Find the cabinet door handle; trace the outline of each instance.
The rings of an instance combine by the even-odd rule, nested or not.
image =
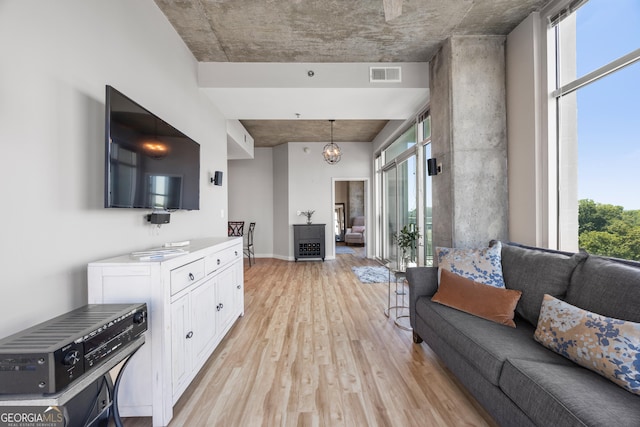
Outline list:
[[[235,256],[238,256],[238,251],[235,251]]]
[[[241,285],[237,285],[237,289],[241,289]]]
[[[193,331],[189,331],[186,336],[186,339],[189,339],[193,337]]]
[[[217,265],[220,265],[221,264],[221,260],[219,259],[217,259]]]
[[[221,303],[216,306],[216,310],[219,311],[223,308],[223,304]]]
[[[195,280],[195,278],[193,274],[191,273],[190,272],[188,276],[191,281]]]

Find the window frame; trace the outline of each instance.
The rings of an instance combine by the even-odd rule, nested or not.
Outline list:
[[[562,118],[568,114],[574,114],[577,109],[572,112],[560,102],[567,97],[576,96],[577,90],[597,81],[628,66],[640,61],[640,48],[615,59],[584,75],[560,84],[560,54],[568,46],[562,46],[563,38],[558,25],[563,21],[576,18],[575,12],[590,0],[561,0],[548,4],[540,13],[541,37],[540,67],[538,74],[541,80],[542,99],[547,99],[542,104],[542,117],[546,118],[541,124],[542,132],[547,135],[546,144],[543,148],[542,187],[547,191],[542,196],[543,223],[542,230],[545,237],[543,241],[549,248],[571,251],[578,251],[577,151],[578,147],[577,132],[572,136],[563,125]]]
[[[424,259],[423,231],[424,227],[424,200],[425,194],[424,181],[422,177],[426,168],[423,163],[423,154],[424,146],[431,143],[431,127],[428,137],[421,139],[424,133],[422,122],[426,119],[430,120],[430,109],[428,105],[410,120],[404,123],[375,154],[374,158],[376,210],[376,215],[378,219],[376,226],[376,241],[375,258],[385,263],[396,261],[385,258],[385,246],[389,243],[385,231],[384,222],[388,214],[384,211],[386,192],[384,174],[394,169],[396,186],[398,182],[398,168],[409,159],[413,157],[415,162],[416,214],[416,223],[419,228],[421,236],[417,243],[417,255],[418,265],[423,265]],[[390,160],[385,160],[385,151],[404,136],[413,126],[416,142]],[[400,216],[400,206],[398,206],[398,198],[396,193],[396,222]]]

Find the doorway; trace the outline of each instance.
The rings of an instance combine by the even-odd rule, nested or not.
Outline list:
[[[332,228],[334,236],[333,240],[334,246],[334,252],[336,255],[341,252],[337,248],[349,247],[364,257],[367,257],[366,243],[367,239],[367,225],[369,221],[367,217],[368,183],[368,179],[364,178],[346,178],[344,179],[334,178],[332,191],[333,207],[334,212]],[[361,232],[361,238],[353,235],[354,231]],[[347,250],[347,254],[354,251]],[[357,225],[354,229],[354,221]]]

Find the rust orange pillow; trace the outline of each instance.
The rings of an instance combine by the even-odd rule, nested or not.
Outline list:
[[[523,292],[509,289],[503,289],[475,282],[441,268],[440,284],[438,290],[432,298],[432,301],[457,309],[494,322],[515,328],[514,311]]]

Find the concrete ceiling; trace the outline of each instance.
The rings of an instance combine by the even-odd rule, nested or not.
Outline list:
[[[383,0],[154,0],[200,63],[387,63],[428,62],[447,38],[453,35],[506,35],[530,13],[543,7],[550,0],[403,0],[401,15],[386,22]],[[303,118],[323,119],[316,125],[310,123],[298,124],[294,121],[273,121],[272,112],[291,102],[290,112],[298,111],[299,106],[292,104],[308,96],[303,87],[298,90],[280,90],[275,104],[263,106],[265,116],[263,121],[249,102],[235,102],[233,111],[220,110],[229,118],[241,119],[254,138],[256,146],[272,146],[277,141],[298,141],[307,140],[310,129],[324,130],[326,119],[344,120],[340,123],[342,135],[349,135],[353,132],[354,138],[362,138],[380,128],[381,114],[374,114],[358,105],[362,112],[352,124],[355,129],[349,129],[352,116],[310,111]],[[232,105],[231,99],[256,99],[260,91],[248,95],[246,87],[225,88],[211,88],[209,96],[220,105]],[[428,90],[420,88],[418,93],[425,103],[428,99]],[[354,102],[362,102],[360,97],[351,97]],[[339,106],[343,106],[349,100],[340,100]],[[361,133],[364,127],[370,127],[369,132]],[[387,105],[381,100],[377,105]],[[390,115],[387,119],[399,119]],[[371,109],[376,103],[369,103]]]
[[[309,120],[240,120],[243,125],[256,141],[260,141],[260,147],[270,147],[289,142],[318,142],[329,141],[331,136],[331,126],[329,121]],[[333,142],[371,142],[386,124],[387,120],[335,120],[333,130]],[[291,139],[294,134],[296,139]]]

